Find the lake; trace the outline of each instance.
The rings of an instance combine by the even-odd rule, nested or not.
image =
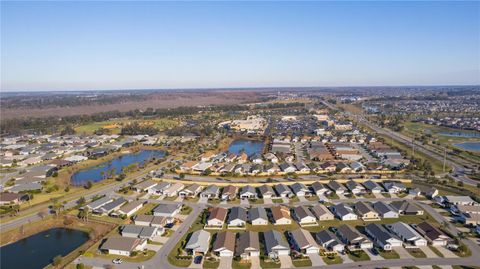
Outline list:
[[[81,231],[63,228],[54,228],[33,235],[29,237],[7,245],[0,247],[1,267],[3,269],[17,269],[19,268],[40,269],[51,263],[54,257],[58,255],[65,256],[86,242],[89,238],[88,233]]]
[[[233,141],[229,146],[229,150],[228,148],[229,153],[233,153],[238,154],[242,152],[243,150],[249,156],[250,156],[256,153],[262,153],[264,147],[264,143],[263,141],[253,140],[240,139]]]
[[[141,151],[133,153],[126,154],[115,158],[111,160],[89,168],[83,169],[73,174],[71,178],[71,183],[76,186],[84,185],[89,181],[96,182],[100,181],[106,178],[106,174],[113,169],[115,170],[115,174],[118,175],[121,173],[123,168],[132,164],[142,164],[149,160],[153,158],[161,158],[165,156],[165,152],[158,150],[141,150]],[[103,171],[104,175],[101,175]]]
[[[453,145],[464,150],[471,151],[480,151],[480,142],[464,142],[462,143],[458,143]]]
[[[471,138],[480,138],[480,133],[472,132],[440,132],[439,135],[446,136],[454,137]]]

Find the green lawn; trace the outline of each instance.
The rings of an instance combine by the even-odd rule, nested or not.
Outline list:
[[[215,269],[219,267],[219,260],[215,259],[210,259],[206,258],[203,263],[203,268],[210,269]]]
[[[296,267],[308,267],[312,266],[312,262],[311,261],[308,257],[300,259],[292,260],[292,264]]]
[[[437,248],[430,245],[428,246],[437,256],[441,257],[445,257],[444,256]]]
[[[232,268],[235,269],[249,269],[251,267],[251,263],[248,261],[242,260],[238,260],[234,258],[232,264]]]
[[[356,262],[357,261],[366,261],[370,260],[370,258],[367,253],[366,253],[362,250],[357,250],[359,251],[349,252],[348,253],[348,257],[352,260]]]
[[[400,257],[398,253],[393,250],[389,251],[378,250],[380,251],[378,251],[380,256],[381,256],[385,259],[399,259]]]
[[[343,263],[343,260],[337,255],[329,255],[331,256],[327,256],[323,257],[323,261],[328,265],[335,264],[339,264]]]
[[[281,264],[279,261],[273,262],[275,261],[269,260],[264,260],[262,257],[260,260],[260,265],[263,269],[268,268],[280,268]]]
[[[406,248],[406,249],[410,255],[411,255],[416,258],[425,258],[427,257],[425,253],[422,250],[418,249]]]

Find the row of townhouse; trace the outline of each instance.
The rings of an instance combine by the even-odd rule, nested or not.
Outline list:
[[[387,218],[397,218],[403,215],[423,215],[424,213],[423,209],[408,201],[404,200],[402,201],[394,201],[390,203],[379,201],[371,203],[360,201],[352,205],[343,203],[336,204],[330,207],[331,212],[334,213],[337,218],[343,221],[355,220],[360,219],[364,221],[375,221]]]

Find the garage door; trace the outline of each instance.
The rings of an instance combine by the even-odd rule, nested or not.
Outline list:
[[[220,253],[220,257],[229,257],[233,256],[233,253],[228,251],[223,251],[221,252]]]
[[[279,256],[284,255],[289,255],[289,250],[278,250],[277,252]]]
[[[251,253],[250,251],[250,256],[256,257],[259,256],[260,253],[257,251],[252,251]]]
[[[316,249],[307,249],[306,252],[307,254],[311,254],[318,253],[318,250]]]

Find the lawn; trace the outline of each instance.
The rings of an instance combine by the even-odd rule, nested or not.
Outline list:
[[[370,260],[370,258],[367,253],[366,253],[362,250],[357,250],[359,251],[349,252],[348,253],[348,257],[352,260],[356,262],[357,261],[366,261]]]
[[[312,266],[312,264],[311,260],[307,257],[306,258],[298,259],[292,259],[292,264],[296,267],[308,267]]]
[[[407,252],[411,255],[416,258],[424,258],[428,257],[426,255],[422,250],[418,249],[406,248]]]
[[[398,253],[393,250],[389,251],[378,250],[380,256],[381,256],[385,259],[399,259],[400,257]]]
[[[441,257],[445,257],[444,256],[437,248],[430,245],[428,246],[437,256]]]
[[[251,262],[245,260],[241,260],[233,259],[232,264],[232,268],[235,269],[247,269],[251,268]]]
[[[343,261],[338,255],[331,255],[323,257],[323,261],[328,265],[336,264],[340,264],[344,262]]]
[[[252,204],[264,204],[264,200],[261,198],[257,199],[249,199],[249,203]]]
[[[265,269],[266,268],[280,268],[281,264],[279,261],[267,260],[266,260],[262,258],[260,260],[260,264],[261,268]]]
[[[113,134],[120,134],[122,126],[130,123],[137,122],[142,125],[142,124],[146,124],[151,125],[159,129],[160,130],[164,130],[175,126],[179,123],[175,120],[165,119],[133,120],[126,118],[118,119],[106,121],[96,122],[75,127],[75,130],[77,133],[90,135],[94,133],[97,129],[103,128],[108,129]]]
[[[214,269],[218,268],[219,266],[219,260],[212,258],[206,258],[203,263],[203,268]]]

